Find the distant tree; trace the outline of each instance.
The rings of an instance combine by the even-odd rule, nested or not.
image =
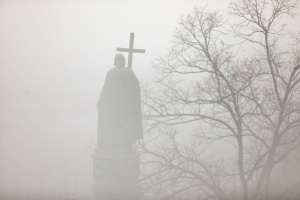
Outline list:
[[[226,22],[223,15],[198,6],[189,14],[181,18],[175,32],[172,49],[165,55],[160,57],[155,67],[159,75],[157,88],[143,87],[144,112],[147,126],[159,134],[159,138],[146,142],[140,146],[144,156],[143,167],[147,168],[141,181],[144,181],[145,190],[153,190],[162,199],[242,199],[247,200],[287,198],[294,189],[300,186],[296,179],[288,184],[284,184],[277,173],[282,163],[292,155],[295,151],[299,152],[300,140],[300,35],[288,31],[282,21],[286,17],[295,17],[298,0],[238,0],[230,3],[229,7],[230,19]],[[244,51],[245,46],[248,51]]]

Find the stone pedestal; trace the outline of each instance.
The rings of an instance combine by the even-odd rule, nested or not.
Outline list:
[[[132,149],[107,149],[98,147],[93,154],[93,161],[94,165],[93,174],[95,181],[93,187],[93,193],[96,200],[138,200],[140,197],[140,185],[138,184],[139,174],[139,156],[138,152]]]

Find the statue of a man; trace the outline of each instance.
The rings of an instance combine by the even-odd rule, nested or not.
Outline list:
[[[104,85],[101,92],[100,98],[97,105],[98,107],[98,146],[106,148],[130,148],[137,140],[142,138],[143,135],[141,109],[140,92],[139,82],[133,71],[125,66],[125,58],[123,54],[118,54],[115,56],[114,63],[115,67],[108,71]]]

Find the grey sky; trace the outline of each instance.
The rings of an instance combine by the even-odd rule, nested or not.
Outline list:
[[[140,81],[151,81],[155,79],[155,74],[150,64],[161,54],[167,51],[171,44],[171,38],[179,17],[192,10],[194,5],[208,5],[215,9],[226,12],[228,0],[194,1],[190,0],[154,1],[147,0],[133,1],[109,0],[89,1],[31,1],[0,1],[0,8],[0,163],[0,189],[10,192],[29,185],[25,180],[32,176],[40,180],[29,184],[36,185],[41,183],[41,177],[48,177],[50,172],[57,174],[58,178],[50,181],[61,183],[60,176],[67,162],[89,162],[90,155],[96,142],[97,118],[96,104],[103,84],[106,73],[113,65],[113,59],[116,52],[116,47],[128,47],[130,31],[135,33],[135,48],[146,49],[146,54],[133,54],[133,69]],[[295,21],[290,21],[290,26],[300,23],[299,19]],[[44,178],[47,183],[51,179]]]

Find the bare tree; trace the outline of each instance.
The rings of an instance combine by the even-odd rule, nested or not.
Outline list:
[[[202,199],[269,199],[282,198],[290,193],[291,189],[298,185],[298,181],[285,187],[279,182],[271,181],[276,179],[276,167],[291,155],[300,146],[300,50],[299,35],[287,31],[285,25],[280,23],[283,17],[294,17],[297,4],[297,0],[237,0],[229,5],[229,13],[235,19],[234,23],[225,22],[223,16],[216,12],[212,12],[205,8],[195,7],[194,11],[188,15],[181,18],[178,27],[175,32],[173,48],[165,55],[160,58],[155,66],[160,76],[158,80],[160,91],[147,87],[143,87],[144,111],[148,127],[155,128],[160,134],[162,144],[157,144],[158,139],[141,145],[141,149],[146,156],[144,164],[153,167],[142,180],[150,180],[147,189],[159,188],[162,193],[163,198],[173,198],[178,197],[183,193]],[[227,145],[218,153],[212,151],[217,145]],[[182,138],[191,135],[189,142],[181,142]],[[240,50],[245,47],[252,50],[242,54]],[[228,149],[228,144],[233,147],[230,152],[224,153],[224,149]]]

